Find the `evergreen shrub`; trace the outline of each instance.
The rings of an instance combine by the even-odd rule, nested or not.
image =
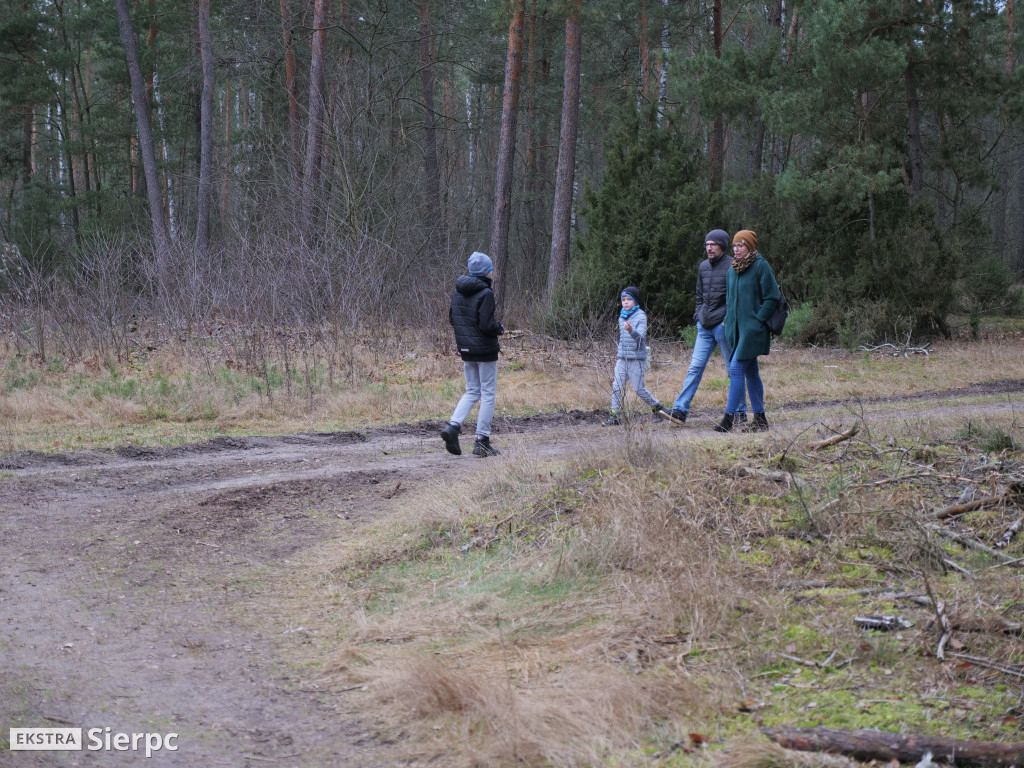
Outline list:
[[[627,115],[605,142],[605,167],[598,190],[585,187],[580,215],[585,225],[577,241],[570,278],[560,300],[563,324],[584,324],[596,316],[609,316],[617,310],[619,291],[628,284],[639,287],[642,306],[661,327],[651,330],[676,334],[693,320],[696,271],[704,253],[703,236],[709,228],[716,197],[708,195],[701,154],[667,114],[658,122],[655,111]]]

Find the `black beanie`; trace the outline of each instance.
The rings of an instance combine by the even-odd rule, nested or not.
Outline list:
[[[639,306],[639,291],[637,287],[629,286],[621,291],[620,296],[620,300],[622,295],[629,295],[634,301]]]

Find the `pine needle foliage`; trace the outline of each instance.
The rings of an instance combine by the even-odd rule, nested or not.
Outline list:
[[[676,330],[693,323],[695,271],[703,255],[703,238],[716,198],[709,196],[701,156],[690,139],[665,115],[660,122],[654,110],[627,115],[606,142],[604,158],[606,164],[599,189],[585,188],[581,214],[587,225],[577,242],[577,250],[572,277],[572,292],[592,297],[588,303],[605,302],[614,310],[620,290],[629,284],[641,288],[641,305],[663,319],[667,329]]]

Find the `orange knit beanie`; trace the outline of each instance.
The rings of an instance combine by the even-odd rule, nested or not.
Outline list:
[[[757,251],[757,237],[755,232],[751,230],[740,230],[733,236],[733,244],[740,243],[744,243],[751,252]]]

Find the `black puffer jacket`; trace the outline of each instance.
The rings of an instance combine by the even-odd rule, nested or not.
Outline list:
[[[506,330],[494,317],[495,305],[491,279],[487,278],[464,275],[456,280],[455,289],[452,296],[449,317],[454,328],[457,345],[463,360],[471,362],[492,362],[498,359],[499,348],[498,337]]]
[[[712,329],[724,321],[726,313],[726,278],[733,261],[731,256],[724,254],[715,260],[705,259],[699,264],[696,285],[696,306],[694,319],[707,329]]]

